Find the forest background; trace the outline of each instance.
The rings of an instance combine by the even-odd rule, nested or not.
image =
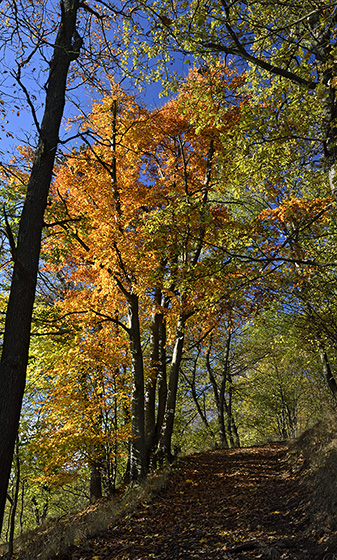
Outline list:
[[[21,1],[1,3],[2,51],[1,127],[3,136],[1,242],[1,308],[3,319],[0,377],[0,511],[5,514],[4,537],[8,539],[56,515],[115,492],[120,483],[136,483],[178,451],[186,452],[216,445],[225,447],[293,437],[328,411],[336,411],[336,233],[334,180],[336,159],[336,1],[232,1],[84,2],[65,0],[61,3]],[[153,108],[146,105],[144,89],[159,81],[169,100]],[[13,119],[20,118],[20,145],[14,150],[8,141],[15,136]],[[183,78],[174,71],[179,57],[189,70]]]

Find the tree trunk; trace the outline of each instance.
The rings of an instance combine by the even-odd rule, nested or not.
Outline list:
[[[219,430],[220,446],[223,448],[229,448],[225,427],[224,416],[224,399],[220,399],[217,405],[218,428]]]
[[[219,398],[219,405],[221,406],[222,414],[222,423],[224,411],[226,412],[227,428],[228,436],[230,441],[230,445],[232,448],[235,447],[233,435],[232,430],[231,420],[230,418],[232,414],[232,392],[230,370],[230,350],[232,334],[232,331],[229,327],[226,343],[225,361],[224,362],[222,379]],[[228,398],[228,402],[226,402],[226,396],[225,398],[226,388],[229,382]],[[228,442],[226,437],[227,445],[228,447]]]
[[[240,447],[240,442],[238,433],[233,414],[232,405],[233,390],[232,381],[232,377],[229,369],[227,366],[226,385],[228,382],[228,388],[227,392],[228,396],[228,402],[224,397],[224,407],[226,412],[227,422],[227,429],[229,437],[230,443],[231,448]]]
[[[241,446],[240,439],[236,424],[233,415],[231,415],[231,427],[234,440],[234,447],[239,447]]]
[[[27,193],[20,221],[17,248],[9,232],[14,263],[14,267],[5,324],[2,355],[0,365],[0,528],[2,524],[15,441],[18,429],[27,368],[32,313],[35,295],[44,214],[49,190],[65,101],[66,83],[70,62],[79,56],[72,39],[76,36],[76,18],[79,0],[64,0],[61,4],[62,12],[61,21],[55,43],[53,57],[50,64],[50,68],[44,115],[40,131],[38,144],[27,188]]]
[[[156,427],[155,406],[156,388],[160,363],[160,325],[162,318],[162,313],[157,311],[161,301],[161,289],[156,287],[154,299],[154,304],[155,308],[152,314],[150,329],[150,372],[146,383],[145,400],[145,435],[147,456],[149,457],[151,450],[154,445]]]
[[[234,448],[235,446],[234,439],[232,431],[232,425],[230,416],[227,413],[226,415],[227,431],[231,448]]]
[[[90,480],[90,503],[94,503],[98,499],[102,498],[102,484],[101,471],[99,467],[97,465],[93,464],[91,467]]]
[[[215,377],[213,373],[210,359],[210,355],[212,344],[212,335],[211,337],[209,346],[206,355],[206,365],[210,381],[212,385],[217,410],[218,428],[219,433],[220,445],[223,448],[229,448],[226,434],[224,420],[224,390],[225,386],[223,380],[221,386],[220,395]]]
[[[196,375],[198,362],[201,350],[200,344],[197,344],[197,352],[193,362],[192,378],[190,382],[186,376],[184,376],[185,380],[191,388],[192,397],[197,409],[197,411],[207,431],[208,431],[212,438],[214,438],[214,434],[208,421],[205,406],[203,411],[200,405],[199,400],[196,389]]]
[[[131,482],[138,482],[144,478],[147,472],[147,463],[145,439],[144,414],[144,379],[143,358],[141,344],[139,318],[139,307],[138,296],[134,294],[128,294],[128,301],[129,333],[130,338],[132,379],[132,396],[131,437],[130,462],[130,478]]]
[[[162,311],[153,314],[151,328],[151,369],[153,374],[146,389],[145,404],[145,420],[146,442],[148,461],[150,462],[154,452],[158,444],[164,420],[167,396],[166,350],[166,325]],[[163,308],[167,308],[169,301],[162,293],[160,289],[156,289],[155,302]],[[157,390],[158,399],[156,407],[156,388]]]
[[[322,365],[323,376],[325,379],[328,385],[332,395],[336,402],[337,400],[337,384],[332,372],[328,358],[327,354],[322,345],[320,345],[320,354]]]
[[[14,544],[15,522],[17,508],[19,495],[20,481],[21,483],[20,476],[20,463],[19,442],[19,438],[17,435],[16,444],[16,462],[15,485],[15,489],[13,499],[12,507],[10,515],[10,529],[8,543],[8,557],[12,558],[13,554]]]
[[[184,329],[187,317],[182,314],[179,317],[176,332],[175,343],[171,363],[169,381],[165,414],[158,447],[158,454],[160,459],[165,458],[171,460],[172,456],[171,451],[171,442],[173,430],[177,393],[179,373],[180,366],[184,342]]]
[[[159,440],[164,420],[167,398],[167,378],[166,363],[167,359],[166,350],[166,322],[162,313],[159,328],[159,361],[158,384],[158,398],[157,415],[155,435],[155,445],[157,445]],[[168,299],[163,295],[162,306],[163,308],[167,308],[169,303]]]

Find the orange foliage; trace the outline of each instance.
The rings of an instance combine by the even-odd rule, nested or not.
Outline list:
[[[226,187],[218,182],[214,168],[221,145],[219,128],[215,126],[216,114],[210,115],[204,130],[197,130],[186,111],[180,111],[187,92],[153,113],[146,110],[120,88],[112,84],[112,94],[93,106],[92,113],[83,124],[83,134],[89,131],[95,141],[72,153],[58,169],[54,183],[46,222],[55,226],[44,242],[45,268],[50,273],[56,273],[65,279],[67,289],[54,307],[65,319],[76,334],[73,345],[59,362],[50,366],[51,382],[47,392],[48,408],[43,402],[47,438],[45,442],[47,453],[51,453],[52,442],[61,441],[64,449],[75,450],[79,444],[88,461],[95,449],[108,444],[112,436],[102,428],[102,420],[111,402],[121,410],[130,403],[130,389],[128,379],[131,361],[128,299],[131,294],[138,296],[142,343],[148,339],[151,316],[154,310],[162,312],[166,324],[168,345],[174,342],[177,319],[181,313],[194,317],[195,324],[205,323],[208,327],[218,321],[218,314],[233,307],[225,303],[231,293],[246,314],[252,305],[238,292],[248,269],[233,263],[222,251],[244,229],[233,218],[224,204],[216,202],[218,193]],[[239,117],[239,107],[233,107],[224,118],[222,128],[234,127]],[[128,424],[119,419],[114,439],[120,441],[129,437]],[[168,298],[169,305],[162,307],[152,301],[155,287]],[[153,365],[145,350],[145,378],[153,375]],[[233,91],[243,82],[236,76],[232,76]],[[74,415],[65,417],[63,412],[71,409]]]

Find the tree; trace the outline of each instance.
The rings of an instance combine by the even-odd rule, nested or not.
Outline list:
[[[18,3],[9,1],[4,4],[1,12],[3,35],[0,47],[3,54],[4,68],[3,81],[6,85],[6,76],[14,80],[19,103],[16,107],[16,114],[28,107],[38,139],[27,181],[27,192],[20,220],[17,243],[15,239],[15,232],[5,211],[5,227],[14,265],[9,303],[7,312],[0,372],[0,384],[3,397],[0,403],[1,446],[0,525],[6,497],[6,487],[19,419],[27,362],[31,320],[36,284],[44,212],[46,205],[60,133],[67,88],[70,83],[75,91],[82,83],[104,89],[106,74],[114,69],[120,74],[122,65],[129,75],[127,49],[123,47],[129,41],[130,35],[119,38],[117,18],[126,21],[133,8],[106,4],[95,6],[73,0],[61,0],[59,8],[45,2],[35,3],[22,1]],[[78,59],[85,37],[88,48],[77,66],[69,72],[71,62]],[[45,106],[41,125],[39,116],[45,92]],[[29,142],[35,145],[35,141],[27,134]],[[14,136],[10,130],[5,130],[7,136]],[[8,73],[8,61],[13,65]],[[4,107],[1,115],[7,115]],[[121,64],[122,52],[125,56]],[[45,74],[48,80],[44,84]]]
[[[271,83],[280,87],[286,83],[296,85],[301,99],[301,115],[305,118],[307,107],[313,98],[321,109],[319,119],[316,123],[320,136],[322,152],[328,172],[331,193],[335,192],[334,181],[336,156],[335,103],[336,96],[335,37],[337,13],[335,3],[330,0],[300,2],[296,0],[286,2],[242,1],[198,2],[193,1],[187,2],[171,2],[142,3],[149,16],[150,26],[156,41],[157,57],[160,43],[164,59],[166,51],[175,51],[194,56],[200,65],[200,72],[205,72],[218,59],[234,59],[236,64],[248,69],[252,80],[258,83],[263,90]],[[149,44],[148,37],[143,40],[150,52],[154,52],[154,46]],[[279,107],[282,114],[283,107]]]
[[[218,383],[216,377],[213,365],[211,361],[211,354],[213,341],[211,337],[209,343],[206,355],[206,366],[210,382],[212,386],[216,405],[219,430],[220,442],[220,447],[229,447],[228,440],[229,439],[231,447],[240,446],[239,437],[236,424],[233,413],[233,364],[230,356],[232,351],[231,347],[233,332],[233,327],[229,324],[226,334],[224,354],[220,359],[220,366],[221,370],[220,383]],[[227,420],[227,436],[226,434],[224,413]]]
[[[333,409],[332,399],[322,381],[319,369],[319,359],[316,349],[304,342],[303,333],[298,329],[301,319],[296,313],[283,310],[280,304],[276,303],[273,307],[264,311],[247,326],[246,338],[242,343],[242,352],[245,353],[248,365],[242,387],[245,397],[243,404],[244,411],[243,424],[259,438],[268,438],[286,439],[295,437],[305,429],[313,419],[319,418],[322,413]]]
[[[111,80],[111,93],[94,106],[92,113],[84,122],[84,131],[88,126],[98,140],[79,151],[75,151],[59,168],[53,188],[53,203],[49,208],[48,221],[57,225],[56,235],[46,238],[46,253],[50,253],[48,271],[63,274],[69,287],[62,301],[56,303],[65,316],[71,313],[77,316],[83,332],[113,325],[129,344],[129,351],[125,358],[125,366],[131,370],[133,389],[132,399],[131,478],[136,481],[143,477],[148,467],[149,457],[157,445],[159,456],[170,457],[177,387],[187,325],[193,316],[201,317],[206,306],[223,295],[220,287],[226,284],[226,290],[237,282],[236,265],[224,258],[223,251],[208,249],[221,246],[223,238],[228,245],[233,227],[229,212],[217,204],[218,184],[212,173],[220,146],[216,128],[212,128],[212,114],[204,131],[199,132],[179,110],[179,100],[171,101],[160,110],[150,113]],[[238,110],[223,109],[223,128],[229,130],[238,122]],[[157,416],[155,401],[156,383],[160,387]],[[210,285],[220,289],[207,296]],[[146,339],[150,341],[149,351],[144,351]],[[168,378],[166,383],[166,360],[169,359]]]
[[[130,383],[129,376],[123,372],[123,357],[127,349],[125,344],[114,328],[88,328],[87,332],[79,331],[77,322],[67,319],[69,335],[58,336],[59,342],[50,336],[44,341],[33,342],[32,351],[32,364],[29,378],[32,392],[35,386],[34,407],[36,419],[30,427],[30,434],[27,434],[28,446],[36,456],[40,456],[41,472],[35,474],[35,478],[46,484],[52,489],[64,485],[67,480],[71,481],[89,471],[90,475],[90,500],[94,501],[102,496],[103,488],[106,495],[110,495],[114,492],[118,470],[123,457],[127,456],[126,442],[130,436],[130,421],[128,412],[130,407]],[[49,322],[53,319],[50,313]]]
[[[21,217],[17,243],[14,240],[9,228],[8,233],[14,265],[10,296],[7,310],[2,354],[0,366],[0,425],[1,433],[0,456],[0,524],[2,523],[15,440],[17,434],[27,366],[31,320],[34,301],[44,213],[46,205],[59,136],[59,130],[64,108],[67,77],[70,63],[78,57],[82,42],[76,30],[76,20],[80,2],[64,0],[61,5],[62,15],[54,47],[53,57],[50,68],[44,115],[40,128],[39,139],[27,188],[27,193]]]

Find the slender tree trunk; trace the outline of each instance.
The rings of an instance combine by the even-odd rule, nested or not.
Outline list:
[[[23,516],[24,512],[24,508],[25,488],[25,479],[22,480],[21,490],[21,494],[20,513],[19,517],[20,523],[20,534],[21,536],[23,532],[24,522],[24,518]]]
[[[126,443],[128,450],[128,459],[125,467],[125,471],[123,476],[123,480],[124,484],[129,484],[130,482],[130,464],[131,446],[131,442],[130,440]],[[131,412],[129,406],[124,402],[122,407],[123,413],[123,425],[128,427],[131,423]],[[123,377],[125,380],[126,374],[126,367],[124,364],[123,367],[124,373]]]
[[[108,496],[111,496],[116,490],[117,473],[118,463],[118,442],[116,437],[115,437],[112,444],[113,453],[111,454],[109,445],[108,451],[109,450],[107,465],[108,466],[107,473],[107,490]],[[116,435],[117,434],[118,426],[118,421],[120,413],[118,405],[116,396],[115,395],[113,406],[114,411],[113,424]],[[114,377],[114,392],[117,396],[117,387],[116,380]],[[109,415],[110,414],[106,413],[107,419],[107,425],[109,422]]]
[[[161,302],[161,292],[160,288],[156,288],[154,298],[154,310],[151,317],[150,334],[150,371],[149,376],[146,382],[145,399],[145,435],[147,456],[148,458],[155,442],[156,420],[155,402],[157,381],[158,377],[160,362],[160,325],[162,318],[162,313],[157,309]]]
[[[92,503],[101,498],[102,498],[102,484],[101,469],[95,464],[94,463],[91,467],[90,480],[90,503]]]
[[[227,431],[230,443],[230,447],[235,448],[236,446],[235,437],[233,429],[234,421],[232,410],[232,394],[231,387],[229,387],[228,394],[228,402],[224,401],[226,414]]]
[[[151,367],[151,373],[146,382],[145,399],[145,430],[146,452],[148,458],[150,456],[154,441],[155,437],[155,430],[156,426],[155,417],[155,402],[157,379],[157,374]]]
[[[19,438],[17,435],[16,444],[16,458],[15,456],[16,461],[15,488],[12,507],[10,517],[10,527],[8,543],[8,557],[11,558],[13,554],[14,543],[15,523],[16,514],[18,502],[19,495],[20,481],[21,483],[20,476],[20,463],[19,442]]]
[[[241,446],[240,439],[236,423],[234,418],[232,414],[231,416],[231,425],[234,441],[234,447],[239,447]]]
[[[218,403],[217,410],[218,424],[220,443],[221,448],[229,448],[229,446],[225,428],[224,415],[224,402],[222,398]]]
[[[193,400],[196,406],[198,414],[202,421],[205,427],[213,439],[214,438],[214,434],[208,421],[207,416],[206,409],[204,403],[203,410],[200,404],[196,388],[196,376],[198,361],[200,356],[201,348],[200,344],[198,342],[197,347],[197,352],[194,358],[193,362],[192,377],[190,381],[184,374],[185,382],[190,386]]]
[[[141,345],[139,318],[139,307],[138,296],[134,294],[128,294],[129,331],[131,352],[132,374],[132,409],[131,424],[132,428],[130,456],[130,478],[131,482],[137,482],[141,480],[146,476],[147,470],[147,463],[145,437],[144,398],[144,378],[143,357]]]
[[[226,342],[226,348],[220,391],[218,391],[218,399],[217,406],[220,438],[222,447],[228,447],[228,442],[227,437],[225,432],[224,413],[226,410],[227,421],[228,435],[230,439],[231,446],[233,447],[234,443],[231,430],[231,424],[227,412],[229,407],[231,411],[231,394],[230,397],[230,408],[227,404],[225,398],[226,387],[228,379],[230,365],[229,361],[230,349],[232,333],[230,329],[229,329]],[[214,383],[216,384],[215,378]]]
[[[234,448],[235,447],[234,440],[232,432],[232,427],[231,422],[229,417],[228,416],[226,417],[227,431],[228,435],[230,444],[230,448]]]
[[[224,406],[226,414],[227,422],[227,429],[229,437],[231,448],[240,447],[240,442],[238,433],[237,428],[233,414],[232,404],[233,400],[233,392],[232,379],[229,368],[227,368],[226,382],[228,398],[228,402],[224,396]]]
[[[14,266],[9,301],[6,316],[2,355],[0,365],[0,528],[2,524],[15,441],[18,429],[27,368],[31,321],[35,294],[44,214],[49,190],[65,101],[66,83],[70,62],[76,58],[81,45],[76,34],[76,16],[80,0],[64,0],[61,4],[62,17],[54,47],[54,54],[51,62],[44,115],[41,126],[38,144],[27,188],[27,193],[20,221],[18,238],[16,246],[9,230],[11,244]]]
[[[232,405],[233,403],[233,393],[232,376],[230,370],[230,350],[232,335],[232,331],[230,328],[229,330],[226,343],[226,350],[224,367],[222,383],[220,393],[220,400],[223,404],[223,408],[225,409],[227,421],[227,429],[228,435],[230,442],[232,448],[236,447],[240,447],[240,441],[238,432],[233,413]],[[228,401],[226,401],[226,395],[225,397],[226,387],[227,389]]]
[[[155,445],[159,444],[158,443],[164,420],[167,398],[167,379],[166,362],[167,358],[166,351],[166,323],[162,314],[159,329],[159,355],[160,361],[159,361],[158,384],[158,399],[157,416],[155,434]],[[162,304],[165,309],[169,303],[164,296]]]
[[[324,377],[327,383],[332,395],[336,402],[337,400],[337,384],[332,372],[326,351],[325,350],[321,344],[320,347],[320,357],[321,357],[323,377]]]
[[[213,373],[211,364],[210,355],[212,344],[212,336],[210,342],[206,356],[206,365],[210,381],[212,385],[217,411],[218,429],[219,433],[220,445],[223,448],[229,448],[226,434],[224,420],[224,397],[220,398],[223,393],[224,395],[224,386],[223,379],[221,387],[220,395],[215,377]]]
[[[176,331],[175,343],[171,363],[166,406],[163,424],[158,447],[158,454],[160,459],[166,458],[170,460],[172,458],[171,449],[171,442],[173,430],[177,393],[180,366],[184,342],[184,329],[187,317],[183,314],[180,314],[178,321]]]

